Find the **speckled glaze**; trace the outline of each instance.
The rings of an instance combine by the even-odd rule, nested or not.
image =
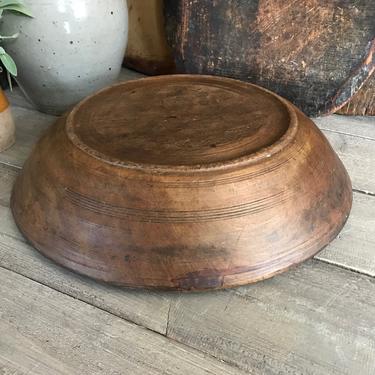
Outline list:
[[[95,91],[112,83],[118,77],[126,47],[128,34],[128,13],[126,3],[122,0],[25,0],[25,4],[33,13],[34,19],[8,14],[3,20],[2,30],[9,35],[19,31],[21,36],[15,41],[8,42],[6,46],[7,50],[14,58],[18,66],[19,71],[18,82],[31,101],[43,112],[57,114],[61,114],[83,98]]]

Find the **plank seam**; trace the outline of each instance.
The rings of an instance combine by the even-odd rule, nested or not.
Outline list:
[[[319,127],[321,131],[326,132],[326,131],[329,132],[338,134],[343,135],[350,137],[353,137],[367,140],[374,141],[375,141],[375,138],[365,136],[354,134],[352,134],[335,130],[327,129],[323,127]]]
[[[241,372],[238,373],[246,374],[243,369],[236,364],[227,361],[217,357],[207,352],[200,350],[185,343],[168,336],[151,328],[138,324],[136,322],[127,319],[103,308],[92,304],[80,298],[71,295],[65,292],[54,288],[44,283],[25,275],[15,271],[5,266],[0,265],[0,269],[4,269],[15,274],[25,278],[37,284],[41,285],[64,295],[85,304],[97,309],[101,311],[124,321],[132,325],[151,332],[155,334],[163,337],[169,340],[169,341],[178,343],[178,344],[187,348],[192,351],[202,354],[213,359],[217,362],[223,363],[232,368]],[[171,301],[168,313],[167,328],[169,321],[169,315],[171,307]]]
[[[350,272],[351,272],[368,277],[372,278],[373,279],[375,278],[375,274],[372,274],[363,270],[361,270],[342,264],[335,261],[332,261],[328,259],[321,257],[317,255],[313,259],[320,262],[334,266]]]
[[[5,161],[1,161],[0,159],[0,165],[8,167],[18,172],[23,169],[21,168],[23,167],[15,165]]]
[[[369,191],[357,189],[353,188],[352,191],[356,193],[363,194],[368,196],[375,197],[375,193]]]
[[[167,337],[169,337],[169,330],[170,318],[171,306],[172,308],[172,303],[170,300],[169,305],[167,317],[167,321],[165,335]]]

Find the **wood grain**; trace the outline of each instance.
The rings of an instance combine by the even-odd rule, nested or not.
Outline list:
[[[374,2],[370,0],[349,1],[345,0],[330,1],[320,0],[247,0],[188,1],[180,0],[165,0],[167,35],[174,52],[178,72],[222,75],[256,83],[285,97],[309,115],[326,114],[336,110],[347,102],[361,87],[375,69],[375,25],[373,21],[375,14]]]
[[[373,170],[372,161],[375,157],[375,145],[370,141],[375,141],[375,117],[363,117],[332,115],[324,117],[315,118],[314,121],[333,144],[342,159],[351,177],[352,183],[355,189],[375,194],[375,174],[370,172]],[[13,94],[6,93],[11,103],[17,104],[12,109],[16,120],[17,142],[13,148],[0,154],[0,162],[12,165],[20,168],[29,155],[31,150],[38,138],[40,134],[44,131],[55,121],[55,117],[41,114],[35,111],[27,111],[24,107],[28,105],[26,101],[21,95],[17,89]],[[136,78],[143,76],[124,69],[122,80],[136,79]],[[367,139],[362,148],[361,143],[361,139]],[[332,131],[338,134],[330,135]],[[345,148],[341,145],[345,144]]]
[[[372,279],[317,262],[310,263],[286,274],[256,285],[237,290],[206,294],[183,295],[167,293],[144,293],[105,286],[65,270],[40,255],[30,246],[26,245],[23,238],[16,228],[9,210],[9,193],[18,169],[2,166],[0,153],[0,266],[7,267],[69,295],[153,330],[195,346],[220,358],[228,358],[231,363],[244,369],[244,373],[267,374],[374,374],[374,344],[373,340],[374,288]],[[98,359],[85,354],[85,342],[80,335],[81,348],[70,347],[59,351],[54,349],[71,343],[60,326],[56,327],[56,321],[71,322],[57,313],[66,305],[66,297],[45,295],[37,285],[37,292],[28,282],[20,284],[7,274],[4,281],[0,275],[0,288],[12,284],[7,292],[1,291],[0,312],[6,311],[3,301],[7,301],[7,319],[0,319],[0,373],[11,374],[44,374],[63,373],[74,374],[76,370],[69,367],[69,363],[76,364],[80,373],[96,373],[91,366],[86,370],[86,361],[92,361],[94,367]],[[374,262],[374,196],[355,193],[352,214],[342,233],[319,257],[324,256],[324,260],[371,275],[375,275]],[[341,133],[351,144],[355,138],[374,139],[373,119],[355,117],[332,116],[317,120],[320,127],[331,132]],[[101,325],[102,319],[86,312],[79,301],[75,301],[74,310],[84,311],[79,317],[80,325],[69,325],[69,330],[77,330],[81,333]],[[113,353],[121,353],[122,358],[140,359],[140,373],[144,374],[150,371],[147,363],[153,356],[144,357],[122,352],[122,346],[116,341]],[[36,333],[40,338],[30,334],[33,324],[28,324],[29,332],[21,325],[24,318],[27,324],[32,317],[38,320]],[[170,366],[180,370],[180,357],[163,341],[156,346],[166,346],[177,360]],[[127,344],[130,349],[145,341],[132,333]],[[232,374],[234,370],[227,367],[218,369],[214,367],[206,372]],[[19,168],[22,164],[22,155],[13,154],[12,163]],[[367,169],[367,181],[373,181],[372,169]],[[181,367],[188,373],[200,373],[194,368]],[[149,337],[143,350],[153,353],[149,345]],[[26,120],[18,127],[21,132],[28,125]],[[49,309],[43,312],[40,307],[44,300]],[[85,326],[86,315],[90,317],[90,328]],[[198,363],[187,350],[189,360]],[[25,143],[25,148],[33,146],[31,141]],[[100,371],[107,374],[106,369],[107,362],[103,362],[105,368]],[[30,122],[36,113],[29,112]],[[106,323],[111,324],[112,320],[105,316]],[[115,356],[114,367],[118,364],[119,359]],[[100,359],[103,353],[95,351]],[[171,309],[168,315],[170,301],[173,305]],[[169,359],[161,358],[169,365]],[[366,153],[359,154],[366,159]],[[201,367],[207,368],[206,361]],[[41,320],[44,324],[39,330]]]
[[[54,289],[99,308],[119,317],[133,322],[161,334],[165,334],[166,330],[169,305],[169,300],[167,296],[149,291],[143,291],[125,290],[95,282],[85,277],[77,275],[59,266],[37,253],[30,245],[26,244],[21,236],[15,229],[13,221],[8,221],[3,228],[3,216],[0,220],[2,227],[0,235],[0,266],[37,281]],[[5,215],[10,213],[0,206],[0,212]]]
[[[315,124],[288,102],[257,86],[220,77],[176,75],[154,77],[112,86],[83,101],[65,118],[60,119],[39,141],[16,182],[12,197],[12,210],[19,228],[34,246],[45,255],[67,268],[102,281],[122,286],[188,290],[216,289],[237,286],[271,277],[313,256],[335,238],[347,219],[352,201],[351,184],[345,168]],[[147,102],[147,111],[142,110]]]
[[[199,349],[242,368],[248,373],[278,373],[351,374],[354,370],[362,374],[370,374],[373,369],[373,334],[369,337],[369,327],[374,327],[372,308],[373,282],[360,276],[315,262],[290,271],[283,277],[279,276],[269,281],[235,291],[187,295],[183,294],[140,292],[105,286],[74,274],[56,265],[25,244],[12,219],[9,208],[0,206],[0,231],[7,234],[0,235],[0,266],[8,268],[95,306],[159,332],[188,345],[192,345]],[[367,226],[373,219],[374,198],[367,195],[355,193],[353,211],[346,228],[342,231],[342,236],[329,245],[338,256],[337,263],[346,267],[373,274],[375,258],[372,250],[375,237],[371,226]],[[0,186],[4,190],[13,182],[6,176]],[[342,315],[346,315],[346,320],[342,321]],[[353,282],[353,276],[360,281]],[[168,313],[170,302],[173,306]],[[351,256],[356,249],[356,256]],[[357,284],[355,290],[352,284]],[[237,296],[239,290],[242,296]]]
[[[11,106],[16,128],[16,142],[14,146],[0,154],[0,162],[17,167],[21,167],[29,155],[32,148],[43,132],[47,130],[52,123],[56,120],[55,116],[46,115],[31,109],[17,106]],[[15,100],[17,102],[21,99],[16,97]],[[23,99],[21,103],[26,103]]]
[[[1,296],[0,313],[0,374],[50,374],[140,374],[213,374],[241,374],[242,372],[210,357],[136,325],[128,322],[7,270],[0,268],[0,292]]]
[[[359,196],[355,193],[354,198],[353,215],[345,229],[342,236],[332,244],[332,253],[330,247],[322,253],[327,261],[337,262],[345,267],[352,268],[368,274],[374,274],[372,251],[371,228],[366,225],[367,220],[361,220],[361,217],[371,218],[373,204],[370,197],[365,196],[362,204]],[[336,116],[323,117],[315,120],[318,125],[323,131],[339,133],[344,139],[351,150],[355,144],[359,145],[354,152],[350,152],[345,156],[349,159],[346,163],[352,178],[354,186],[360,190],[364,190],[364,186],[375,186],[375,174],[370,173],[374,147],[368,146],[364,151],[360,145],[362,138],[369,139],[367,143],[375,138],[375,119],[367,117],[350,117]],[[1,172],[2,176],[0,194],[2,203],[8,205],[9,193],[14,180],[15,171],[2,168]],[[36,137],[29,139],[27,116],[18,116],[17,112],[25,113],[21,108],[13,107],[17,117],[25,120],[17,123],[18,132],[23,134],[22,139],[26,139],[25,154],[28,154]],[[14,227],[8,209],[0,219],[5,225]],[[15,152],[12,164],[21,166],[23,157]],[[28,116],[33,124],[33,117],[39,117],[38,113],[27,112]],[[364,167],[363,172],[356,174],[356,168]],[[347,228],[351,228],[352,223],[358,222],[351,231],[347,232]],[[350,161],[355,157],[360,159],[355,163]],[[19,105],[24,106],[25,102],[19,101]],[[338,240],[341,246],[335,245]],[[12,235],[16,234],[13,227]],[[0,160],[4,156],[0,153]],[[364,184],[358,184],[363,180]],[[25,266],[20,265],[20,269]]]
[[[74,297],[105,310],[109,311],[113,314],[141,325],[145,326],[154,331],[165,334],[166,330],[169,301],[166,296],[147,291],[127,291],[93,282],[87,278],[79,276],[60,267],[43,257],[27,244],[25,239],[18,230],[14,222],[9,206],[10,192],[18,172],[14,169],[0,164],[0,266],[7,268]]]
[[[371,139],[363,138],[332,132],[324,132],[327,138],[348,170],[351,176],[353,188],[359,190],[372,194],[375,194],[375,173],[373,173],[375,156],[375,141]]]
[[[107,287],[102,284],[98,284],[98,289],[91,285],[88,279],[78,276],[57,266],[42,256],[31,247],[25,244],[25,240],[16,227],[9,208],[9,194],[16,177],[16,172],[0,165],[0,189],[3,193],[0,202],[0,251],[1,265],[33,279],[38,280],[52,287],[90,303],[141,324],[145,325],[158,332],[165,332],[166,326],[166,317],[168,306],[166,294],[162,294],[163,298],[158,298],[159,294],[130,291]],[[373,250],[375,246],[375,226],[373,222],[375,215],[375,197],[355,192],[353,196],[353,208],[348,221],[340,235],[325,249],[317,255],[317,259],[370,275],[375,276],[375,255]],[[151,305],[158,306],[148,314]]]
[[[354,200],[351,215],[346,225],[336,239],[329,246],[316,256],[316,258],[346,268],[375,277],[375,197],[364,194],[354,193]]]
[[[354,136],[366,139],[370,139],[375,140],[375,117],[351,116],[332,115],[313,119],[314,121],[323,132],[328,131],[332,131],[341,134]]]
[[[168,332],[169,337],[201,350],[251,373],[268,374],[295,374],[334,375],[351,374],[372,375],[375,370],[375,283],[373,279],[315,261],[311,261],[292,271],[259,284],[233,290],[209,293],[199,297],[195,295],[182,295],[175,299],[171,308]]]
[[[256,373],[285,373],[292,371],[298,374],[314,373],[351,374],[354,369],[363,374],[370,374],[373,370],[373,332],[374,320],[373,281],[337,268],[315,262],[300,267],[274,279],[256,285],[227,292],[183,295],[166,293],[167,298],[173,303],[169,315],[167,336],[182,343],[196,348],[248,371],[252,370]],[[58,284],[58,288],[69,293],[69,284],[76,282],[77,276],[67,274]],[[8,261],[15,265],[15,253],[19,253],[19,261],[26,262],[25,245],[21,256],[19,245],[14,248],[10,247],[8,254],[13,257]],[[123,304],[119,298],[115,311],[123,310],[120,315],[129,319],[128,309],[132,309],[131,301]],[[55,265],[51,267],[55,269],[50,273],[43,269],[39,271],[38,279],[43,273],[42,282],[53,280],[53,273],[60,274]],[[102,309],[108,309],[108,299],[117,291],[108,289],[104,303],[98,306]],[[101,285],[88,280],[96,294]],[[26,267],[18,267],[18,272],[30,272],[30,264]],[[97,305],[99,297],[91,299],[86,297],[88,302]],[[88,294],[87,288],[77,285],[83,294]],[[31,269],[35,278],[36,263]],[[128,294],[130,291],[118,290],[118,293]],[[0,253],[0,259],[6,259],[6,254]],[[47,263],[45,259],[36,260],[36,262]],[[149,311],[155,311],[150,303]],[[143,315],[148,312],[141,309]]]
[[[338,113],[346,115],[365,116],[375,116],[375,75],[373,74],[363,86],[349,102],[349,103],[339,110]]]

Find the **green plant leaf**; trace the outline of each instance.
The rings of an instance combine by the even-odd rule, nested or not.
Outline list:
[[[11,5],[15,5],[24,4],[19,0],[0,0],[0,9],[1,9],[7,6]]]
[[[17,75],[17,67],[15,62],[11,56],[7,53],[6,53],[4,49],[0,47],[0,59],[3,64],[5,68],[12,76],[16,77]]]
[[[11,4],[4,7],[3,8],[4,11],[10,11],[18,13],[25,15],[29,17],[33,17],[32,13],[22,4]]]

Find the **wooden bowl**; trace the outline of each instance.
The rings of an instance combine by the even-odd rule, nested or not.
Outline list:
[[[342,164],[318,128],[289,102],[262,88],[238,81],[219,77],[182,75],[150,78],[115,85],[83,101],[67,116],[61,119],[40,140],[16,182],[12,197],[12,210],[19,228],[38,250],[58,263],[79,273],[107,282],[123,286],[188,290],[199,290],[232,287],[268,278],[313,256],[336,236],[348,217],[352,201],[351,182]]]

